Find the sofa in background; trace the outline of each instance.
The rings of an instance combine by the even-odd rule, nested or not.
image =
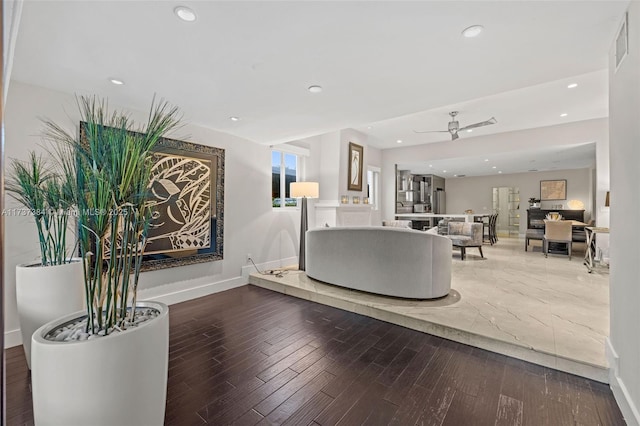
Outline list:
[[[410,220],[383,220],[382,222],[382,226],[394,227],[403,228],[407,228],[412,229],[412,221]]]
[[[306,273],[309,277],[323,282],[357,290],[390,296],[415,299],[428,299],[446,296],[451,289],[451,241],[446,237],[429,232],[393,227],[339,227],[337,228],[319,228],[308,231],[306,237]]]

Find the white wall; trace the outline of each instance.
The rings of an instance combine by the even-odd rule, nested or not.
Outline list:
[[[354,196],[359,196],[361,200],[367,196],[367,166],[381,167],[381,150],[368,145],[368,137],[367,135],[353,129],[345,129],[340,132],[340,155],[339,186],[340,190],[339,195],[348,195],[350,200]],[[362,191],[348,191],[348,177],[349,153],[348,146],[350,141],[357,144],[363,146],[363,171],[362,178],[363,180]],[[372,225],[381,225],[380,210],[372,211],[371,222]]]
[[[282,258],[288,264],[295,263],[299,238],[299,210],[274,211],[271,206],[271,149],[234,136],[192,125],[187,125],[171,137],[206,145],[210,145],[225,149],[225,161],[224,260],[143,273],[141,277],[140,289],[149,289],[150,294],[164,294],[179,291],[189,294],[188,290],[205,287],[211,289],[245,284],[246,280],[241,277],[241,269],[245,264],[245,255],[250,252],[257,263],[274,262],[278,264]],[[26,159],[28,150],[39,150],[41,125],[37,117],[48,117],[74,133],[80,119],[73,95],[63,93],[12,81],[5,112],[5,124],[6,156],[8,160],[12,158]],[[5,261],[4,265],[5,283],[5,331],[10,333],[7,344],[16,344],[15,335],[19,326],[15,303],[15,265],[35,259],[39,256],[36,232],[31,218],[5,217]],[[141,122],[146,121],[148,112],[131,111],[133,118]],[[17,205],[7,197],[7,208]],[[184,121],[188,123],[189,116]]]
[[[414,163],[420,161],[461,157],[485,156],[497,153],[527,151],[534,147],[542,147],[570,145],[592,142],[596,142],[596,147],[608,139],[608,119],[595,119],[561,125],[467,138],[462,138],[452,143],[451,141],[382,150],[382,200],[383,204],[382,219],[392,219],[395,211],[395,186],[394,165],[400,163]],[[449,210],[449,194],[447,194],[447,210]],[[449,179],[445,190],[449,191]]]
[[[558,204],[563,204],[568,210],[567,201],[574,199],[582,201],[585,205],[585,220],[589,220],[591,214],[589,201],[590,191],[589,177],[591,169],[574,169],[572,170],[559,170],[547,172],[535,172],[512,174],[507,174],[462,178],[452,178],[446,179],[447,206],[446,211],[452,213],[463,213],[466,209],[471,209],[478,213],[491,213],[493,199],[492,188],[497,187],[518,187],[520,191],[520,212],[521,216],[519,233],[523,236],[526,231],[526,211],[528,207],[528,199],[532,197],[539,198],[540,194],[540,180],[567,179],[567,200],[561,201],[545,201],[541,203],[541,208],[545,209]]]
[[[341,196],[348,195],[351,204],[352,196],[358,196],[362,199],[367,196],[366,174],[367,166],[381,167],[381,150],[367,145],[367,135],[352,129],[345,129],[338,131],[304,139],[299,141],[310,148],[310,156],[306,162],[306,180],[318,180],[320,188],[320,198],[309,204],[309,227],[323,225],[317,222],[314,211],[316,203],[335,206],[339,205]],[[348,168],[349,156],[348,149],[349,141],[363,146],[363,191],[348,191]],[[380,211],[372,211],[372,224],[381,224]],[[329,213],[323,210],[321,217],[330,214],[334,220],[327,221],[335,224],[335,208],[333,212]]]
[[[640,406],[640,335],[637,328],[640,323],[640,227],[637,222],[640,209],[640,53],[640,2],[631,2],[628,22],[630,51],[616,72],[614,58],[615,41],[610,52],[610,136],[609,140],[611,168],[610,252],[611,258],[610,283],[611,327],[607,354],[611,365],[610,382],[615,396],[629,425],[638,425],[640,421],[638,410]]]

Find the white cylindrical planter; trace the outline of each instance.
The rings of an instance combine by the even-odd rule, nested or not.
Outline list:
[[[16,266],[16,295],[22,340],[28,366],[31,369],[31,337],[35,330],[48,322],[65,315],[84,309],[85,305],[83,271],[82,262],[78,259],[73,259],[71,263],[52,266],[43,266],[39,263],[24,264]]]
[[[169,328],[169,309],[165,304],[154,302],[141,302],[136,306],[154,308],[160,311],[160,315],[133,328],[107,336],[84,341],[56,342],[45,340],[43,336],[61,324],[83,316],[84,312],[75,313],[51,322],[40,328],[32,336],[32,391],[35,425],[94,426],[140,426],[163,425],[167,390]]]

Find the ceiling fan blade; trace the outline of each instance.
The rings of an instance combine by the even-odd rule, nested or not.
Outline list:
[[[420,131],[412,130],[416,133],[433,133],[440,132],[449,133],[449,131],[448,130],[444,131]]]
[[[463,127],[458,130],[459,131],[467,130],[484,126],[495,124],[497,123],[497,121],[493,116],[492,118],[486,121],[481,122],[473,124]]]

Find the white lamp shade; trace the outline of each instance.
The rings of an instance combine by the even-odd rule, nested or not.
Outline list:
[[[290,196],[296,198],[300,197],[309,198],[319,198],[319,182],[292,182],[290,185]]]
[[[573,199],[575,200],[570,200],[567,204],[570,210],[580,210],[584,209],[584,204],[582,201]]]

